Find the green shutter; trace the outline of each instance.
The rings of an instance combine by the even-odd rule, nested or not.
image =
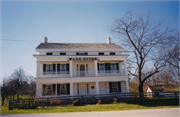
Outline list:
[[[43,75],[47,74],[46,73],[46,64],[43,64]]]
[[[43,96],[47,95],[46,94],[46,90],[44,89],[46,89],[46,85],[44,83],[43,86]]]
[[[66,67],[67,74],[69,74],[69,62],[68,64],[67,62]]]
[[[109,90],[111,94],[112,92],[112,82],[109,82]]]
[[[53,93],[55,96],[56,92],[56,84],[53,84]]]
[[[60,95],[60,84],[57,84],[57,95]]]
[[[56,64],[53,64],[53,74],[57,73],[56,72]]]
[[[68,82],[67,87],[67,95],[71,94],[70,93],[70,86]]]
[[[57,74],[60,74],[60,64],[57,64]]]
[[[121,92],[121,86],[119,81],[118,84],[118,91]]]

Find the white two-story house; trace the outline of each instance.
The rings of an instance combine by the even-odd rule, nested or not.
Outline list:
[[[86,95],[105,94],[118,93],[116,92],[124,93],[126,88],[127,94],[129,91],[129,87],[126,62],[128,55],[123,55],[124,48],[121,47],[113,43],[111,43],[111,39],[109,37],[107,43],[48,43],[47,37],[45,37],[45,42],[38,45],[36,49],[37,53],[34,57],[36,58],[37,64],[37,75],[35,79],[36,83],[36,97],[38,98],[42,97],[57,96],[65,96]]]

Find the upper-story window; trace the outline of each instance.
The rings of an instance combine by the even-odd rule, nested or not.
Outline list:
[[[104,52],[99,52],[99,55],[104,55]]]
[[[52,55],[52,53],[46,53],[46,55]]]
[[[76,52],[76,55],[88,55],[88,53],[86,52]]]
[[[110,52],[110,55],[115,55],[115,52]]]
[[[65,55],[67,54],[63,52],[61,53],[59,54],[61,55]]]
[[[52,74],[53,70],[53,68],[52,64],[47,64],[46,67],[47,71],[45,72],[48,74]]]
[[[60,67],[60,73],[62,74],[66,74],[66,65],[65,64],[61,64]]]
[[[106,71],[104,71],[105,69],[105,65],[103,64],[99,64],[99,71],[100,73],[104,73]]]

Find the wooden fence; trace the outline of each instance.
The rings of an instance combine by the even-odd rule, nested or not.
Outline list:
[[[155,100],[164,100],[175,99],[179,99],[179,92],[163,92],[163,94],[158,92],[153,92],[151,93],[117,93],[107,94],[89,95],[84,95],[70,96],[66,96],[54,97],[56,96],[42,98],[26,99],[13,100],[9,100],[9,110],[11,110],[14,108],[25,109],[32,108],[36,108],[39,106],[43,107],[46,106],[54,106],[63,105],[72,104],[73,101],[78,99],[81,103],[86,104],[95,104],[99,98],[101,98],[103,99],[105,103],[109,103],[113,102],[114,99],[117,99],[118,102],[129,101],[136,101]]]

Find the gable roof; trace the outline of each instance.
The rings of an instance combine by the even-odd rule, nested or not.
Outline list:
[[[153,91],[163,91],[164,89],[160,86],[147,86]]]
[[[109,44],[103,43],[41,43],[35,48],[38,49],[125,49],[113,43]]]

